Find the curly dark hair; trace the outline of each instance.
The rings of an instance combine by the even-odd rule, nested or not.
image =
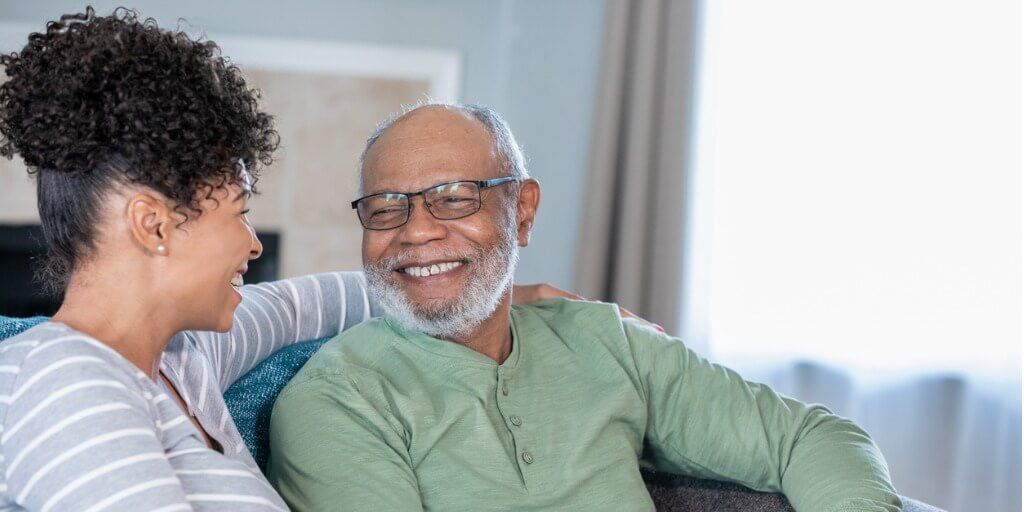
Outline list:
[[[39,212],[50,255],[41,275],[54,291],[61,291],[70,275],[94,247],[97,228],[93,225],[105,194],[116,184],[142,184],[166,195],[186,219],[200,214],[199,202],[221,186],[238,181],[239,160],[245,163],[254,182],[262,166],[269,165],[279,141],[271,116],[258,109],[259,92],[248,88],[238,68],[221,56],[218,46],[212,41],[193,40],[182,31],[161,29],[153,19],[140,20],[137,11],[119,8],[109,16],[98,17],[90,6],[85,13],[69,14],[47,23],[45,33],[32,33],[22,51],[0,56],[8,80],[0,86],[0,154],[9,158],[18,153],[37,178]]]

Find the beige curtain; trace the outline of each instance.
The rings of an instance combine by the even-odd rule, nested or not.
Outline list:
[[[577,287],[584,296],[615,302],[666,328],[672,334],[678,333],[682,301],[686,184],[690,146],[689,132],[693,110],[693,84],[696,50],[699,0],[607,0],[605,44],[595,116],[588,187],[577,269]]]

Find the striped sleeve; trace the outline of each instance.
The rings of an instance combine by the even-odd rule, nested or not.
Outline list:
[[[223,333],[189,331],[182,334],[192,339],[197,347],[209,358],[218,383],[224,391],[236,380],[276,351],[297,342],[334,335],[380,313],[367,291],[365,276],[360,272],[338,272],[312,275],[266,283],[243,286],[240,290],[242,301],[235,313],[233,327],[229,332]]]
[[[45,512],[63,510],[192,510],[183,488],[158,439],[149,396],[128,373],[112,364],[101,348],[91,346],[88,340],[70,338],[42,344],[26,357],[9,395],[0,398],[8,404],[0,435],[0,454],[3,458],[8,497],[25,509]],[[60,346],[66,342],[77,345],[70,351]]]

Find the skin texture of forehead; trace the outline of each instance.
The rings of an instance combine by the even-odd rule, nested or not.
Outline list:
[[[498,167],[497,148],[489,131],[479,120],[456,109],[442,106],[426,106],[414,110],[397,119],[377,140],[366,155],[362,179],[367,194],[383,190],[409,191],[434,184],[437,180],[458,179],[481,179],[493,177]],[[447,177],[446,172],[454,173]]]

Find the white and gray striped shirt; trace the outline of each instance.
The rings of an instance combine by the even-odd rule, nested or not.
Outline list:
[[[242,302],[236,311],[230,333],[182,332],[171,339],[160,366],[207,433],[225,449],[223,454],[208,448],[191,422],[164,388],[103,343],[60,323],[46,322],[0,344],[0,510],[66,511],[205,510],[284,510],[288,509],[260,473],[228,412],[221,392],[269,355],[294,342],[336,334],[378,313],[366,293],[365,279],[360,272],[348,272],[317,275],[241,287]]]

